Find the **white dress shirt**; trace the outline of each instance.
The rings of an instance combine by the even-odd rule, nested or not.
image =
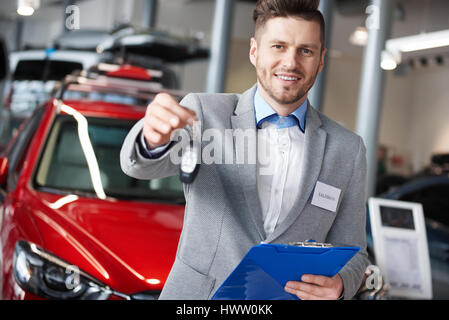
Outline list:
[[[257,185],[266,236],[270,235],[274,230],[286,217],[291,210],[298,195],[299,185],[301,179],[305,133],[308,99],[287,117],[280,117],[262,97],[257,89],[254,98],[256,124],[258,128],[258,140]]]
[[[303,160],[304,138],[304,134],[298,126],[280,129],[274,124],[267,121],[262,124],[262,128],[258,130],[258,169],[257,186],[262,209],[262,213],[264,224],[264,228],[267,236],[273,232],[276,226],[282,222],[292,208],[295,200],[298,196],[299,184],[301,176],[301,165]],[[265,151],[266,156],[262,155]]]

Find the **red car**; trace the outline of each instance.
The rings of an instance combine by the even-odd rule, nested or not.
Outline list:
[[[0,158],[0,239],[1,243],[0,268],[1,299],[157,299],[173,263],[183,222],[184,200],[182,185],[177,177],[149,181],[137,180],[127,176],[121,171],[119,160],[120,149],[126,135],[135,122],[143,117],[145,112],[145,95],[137,89],[130,90],[134,95],[125,96],[126,86],[117,79],[113,81],[117,90],[100,90],[104,83],[95,88],[95,81],[90,83],[86,77],[84,82],[71,84],[72,96],[77,95],[75,100],[64,100],[54,99],[36,110],[30,118],[23,123],[14,139]],[[118,87],[122,91],[121,96],[139,105],[119,103]],[[100,95],[101,101],[86,100],[86,95]]]

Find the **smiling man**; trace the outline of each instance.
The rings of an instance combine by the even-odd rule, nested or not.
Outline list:
[[[256,69],[259,91],[264,100],[269,103],[279,116],[287,116],[306,100],[308,92],[313,85],[317,76],[321,71],[324,65],[324,57],[326,50],[323,46],[320,23],[292,17],[273,17],[261,25],[266,18],[263,12],[255,12],[256,25],[255,37],[251,39],[250,60]],[[317,13],[315,19],[320,18]]]
[[[258,154],[258,163],[202,164],[195,181],[184,186],[186,201],[184,224],[175,261],[161,295],[160,299],[207,299],[211,297],[251,247],[260,243],[286,243],[313,239],[319,242],[362,247],[360,251],[333,278],[310,274],[286,283],[284,290],[302,299],[351,299],[359,289],[367,264],[365,221],[365,182],[366,168],[365,147],[360,137],[337,124],[310,106],[307,94],[324,65],[324,18],[317,8],[320,1],[306,0],[259,0],[254,11],[255,33],[251,40],[249,57],[257,72],[257,84],[242,94],[189,94],[179,103],[168,94],[159,94],[147,109],[146,116],[133,127],[123,145],[120,159],[123,171],[130,176],[142,179],[155,179],[179,174],[179,168],[172,160],[171,155],[180,150],[173,147],[180,142],[171,141],[171,134],[178,129],[189,129],[195,119],[201,120],[203,133],[210,129],[226,132],[256,132],[257,142],[249,141],[243,149],[225,139],[222,145],[225,158],[245,159],[244,154]],[[260,151],[265,144],[271,149],[263,166],[260,161]],[[273,169],[266,172],[264,165]]]

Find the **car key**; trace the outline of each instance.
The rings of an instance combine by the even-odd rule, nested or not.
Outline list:
[[[188,184],[192,183],[196,177],[199,170],[200,165],[198,159],[199,149],[198,151],[200,128],[200,121],[195,121],[192,127],[190,143],[186,148],[182,157],[180,168],[180,178],[181,182]]]

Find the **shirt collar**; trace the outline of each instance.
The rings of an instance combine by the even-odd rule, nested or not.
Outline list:
[[[262,97],[257,88],[254,98],[255,115],[256,121],[256,125],[259,126],[260,122],[266,118],[276,113],[268,103]],[[306,118],[307,111],[308,107],[308,100],[306,99],[296,110],[291,113],[291,115],[294,115],[298,120],[299,125],[302,132],[305,132]]]

